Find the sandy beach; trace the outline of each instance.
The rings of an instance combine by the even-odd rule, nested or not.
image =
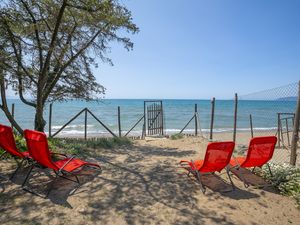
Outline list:
[[[247,189],[238,179],[232,178],[237,188],[234,192],[224,192],[230,187],[227,183],[228,179],[225,174],[220,175],[226,182],[224,184],[218,177],[204,177],[204,183],[209,187],[204,195],[201,191],[198,184],[186,176],[183,170],[178,168],[178,162],[182,159],[194,159],[203,158],[208,141],[200,137],[186,137],[176,140],[164,138],[148,138],[144,140],[135,140],[132,146],[123,147],[115,149],[100,149],[96,150],[88,149],[82,154],[88,160],[100,163],[103,168],[102,173],[88,169],[80,172],[80,179],[82,184],[74,194],[70,195],[75,186],[71,182],[60,179],[55,183],[55,187],[47,200],[22,190],[19,185],[22,181],[23,171],[12,182],[1,179],[0,194],[0,218],[1,224],[134,224],[269,224],[297,224],[300,220],[300,212],[295,206],[295,201],[291,198],[280,195],[274,188],[269,187],[262,189],[251,187]],[[48,187],[44,184],[35,185],[35,179],[32,179],[30,188],[42,193]],[[8,163],[0,161],[2,175]],[[226,139],[223,135],[220,139]]]

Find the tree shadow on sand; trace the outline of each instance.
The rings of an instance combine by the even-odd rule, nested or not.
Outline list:
[[[14,187],[4,191],[4,196],[0,200],[1,204],[5,198],[23,198],[17,202],[12,202],[1,210],[0,219],[5,222],[13,221],[25,223],[29,221],[33,222],[46,223],[51,221],[51,217],[54,216],[62,221],[72,214],[75,221],[79,222],[80,217],[91,223],[155,224],[201,224],[205,223],[228,224],[235,224],[227,216],[219,213],[217,208],[212,208],[206,205],[212,201],[219,201],[220,195],[222,198],[243,199],[258,198],[258,195],[238,188],[234,191],[225,193],[220,189],[218,177],[213,181],[209,178],[206,184],[211,190],[206,195],[202,194],[197,183],[192,181],[186,176],[182,176],[176,165],[180,159],[190,157],[196,152],[192,150],[180,150],[173,148],[160,148],[149,146],[131,146],[118,149],[87,150],[81,155],[88,160],[98,161],[103,167],[102,174],[95,174],[85,170],[80,178],[83,185],[70,197],[70,193],[75,189],[72,182],[62,179],[58,180],[49,196],[49,200],[37,200],[35,196],[23,192]],[[31,211],[37,208],[48,209],[42,214],[31,215]],[[36,184],[39,190],[46,190],[47,185]],[[12,209],[18,209],[19,215],[12,213]],[[72,198],[72,204],[68,202],[68,197]],[[58,209],[56,205],[64,206]],[[51,176],[46,173],[45,177]]]

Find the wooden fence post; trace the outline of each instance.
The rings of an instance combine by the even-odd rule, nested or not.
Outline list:
[[[214,119],[215,103],[215,98],[214,96],[211,102],[211,116],[210,131],[210,140],[213,140],[213,135]]]
[[[122,136],[121,131],[121,125],[120,112],[120,106],[118,106],[118,123],[119,137],[121,137]]]
[[[235,93],[234,108],[234,123],[233,138],[234,143],[236,141],[236,137],[237,121],[237,115],[238,101],[238,97],[237,93]]]
[[[199,135],[198,134],[198,120],[197,122],[198,118],[197,116],[198,108],[196,103],[195,106],[195,114],[194,112],[195,118],[195,136]]]
[[[278,124],[277,125],[277,134],[278,138],[277,143],[278,143],[278,147],[280,147],[281,138],[280,137],[280,133],[281,119],[280,121],[281,117],[280,119],[280,113],[277,113]]]
[[[85,111],[85,116],[84,129],[84,137],[86,141],[87,139],[87,114],[88,112],[86,108]]]
[[[295,113],[295,120],[293,130],[293,134],[292,138],[291,149],[290,164],[292,165],[296,165],[297,155],[297,149],[298,145],[297,143],[299,139],[299,133],[298,135],[299,129],[300,111],[300,82],[299,80],[298,89],[298,94],[297,105]]]
[[[16,104],[12,103],[12,107],[11,112],[13,118],[14,118],[15,110],[15,105]],[[11,126],[12,130],[14,128],[12,123]]]
[[[144,118],[143,133],[142,138],[144,139],[146,135],[146,103],[144,100]]]
[[[52,135],[52,102],[49,106],[49,137],[53,136]]]
[[[161,130],[162,132],[162,136],[164,136],[164,128],[165,130],[164,123],[164,117],[163,104],[161,100],[161,114],[162,112],[161,119],[161,126],[162,126]]]
[[[250,123],[251,135],[252,139],[254,137],[253,130],[252,116],[250,113]]]

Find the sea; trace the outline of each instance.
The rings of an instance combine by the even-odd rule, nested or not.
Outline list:
[[[118,105],[120,108],[121,128],[123,136],[144,114],[144,99],[104,99],[100,101],[92,101],[88,102],[84,101],[72,100],[61,102],[54,102],[52,109],[52,119],[51,134],[55,133],[74,116],[83,109],[87,108],[106,126],[116,134],[118,133]],[[276,130],[278,122],[277,117],[277,113],[294,113],[296,106],[296,101],[286,101],[274,100],[270,101],[256,100],[240,100],[238,103],[237,120],[237,129],[240,131],[250,131],[250,113],[252,116],[253,129],[259,131]],[[204,134],[209,132],[211,121],[211,100],[191,100],[163,99],[164,124],[165,134],[174,134],[179,132],[194,115],[195,108],[195,104],[197,104],[201,130]],[[234,118],[234,100],[216,100],[215,104],[214,125],[214,132],[229,132],[233,130]],[[8,99],[8,105],[15,104],[15,118],[22,128],[32,129],[34,124],[34,108],[23,104],[20,100],[14,99]],[[58,135],[69,136],[80,136],[84,134],[84,112],[76,119],[62,130]],[[92,116],[88,115],[87,126],[87,133],[95,136],[107,135],[110,133],[98,122]],[[143,119],[128,135],[137,136],[142,134]],[[47,123],[45,133],[49,133],[49,103],[45,108],[44,117]],[[195,124],[193,120],[185,129],[184,133],[193,133]],[[0,123],[10,124],[1,110],[0,115]],[[292,126],[292,124],[287,125]]]

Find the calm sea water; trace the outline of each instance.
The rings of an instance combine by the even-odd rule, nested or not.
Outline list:
[[[82,109],[86,107],[90,109],[103,123],[116,133],[118,129],[117,122],[117,107],[121,106],[121,127],[124,134],[127,131],[143,116],[144,110],[144,100],[115,100],[103,100],[99,102],[71,101],[53,104],[52,133],[56,131]],[[295,111],[296,102],[292,101],[258,101],[240,100],[238,104],[238,121],[237,126],[240,131],[249,130],[249,114],[252,114],[253,120],[253,125],[256,130],[267,130],[276,129],[277,125],[277,112],[287,112],[291,113]],[[193,115],[194,111],[194,105],[198,103],[198,110],[200,117],[200,125],[203,132],[207,132],[210,125],[211,104],[210,100],[163,100],[166,133],[175,133],[181,130]],[[214,128],[215,132],[222,132],[231,131],[233,127],[234,101],[230,100],[217,100],[215,107],[215,123]],[[23,128],[33,128],[34,112],[32,108],[23,104],[18,100],[8,100],[9,104],[15,103],[15,115],[16,119]],[[84,113],[74,121],[61,132],[65,135],[76,135],[83,134],[84,130]],[[107,132],[96,120],[89,116],[88,119],[88,133],[93,134],[106,134]],[[132,132],[136,135],[141,134],[142,126],[141,122]],[[9,124],[2,111],[0,113],[0,123]],[[193,132],[193,121],[187,128],[186,132]],[[49,110],[47,105],[45,112],[45,118],[48,123]],[[48,131],[48,124],[45,129]]]

